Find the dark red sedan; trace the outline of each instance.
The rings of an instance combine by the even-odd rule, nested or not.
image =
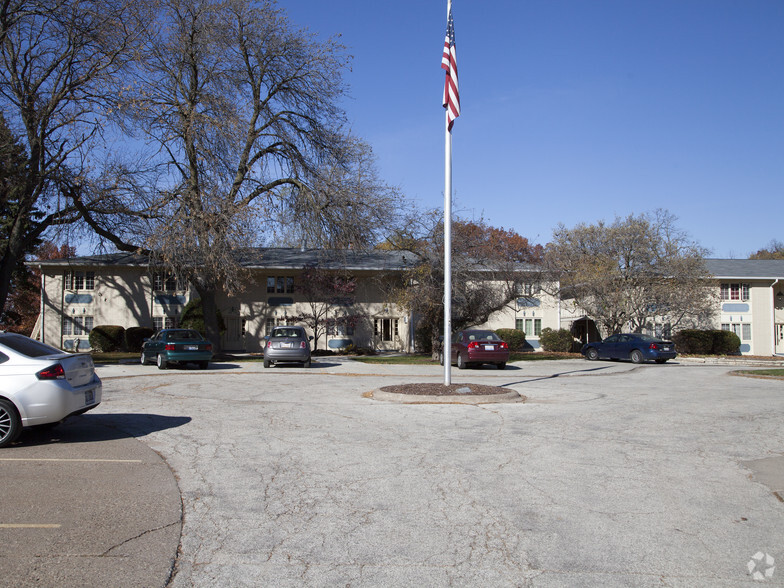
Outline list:
[[[460,331],[453,335],[451,349],[451,363],[461,369],[478,366],[485,363],[494,364],[499,369],[504,369],[509,357],[509,346],[497,334],[490,330],[480,330],[476,329]],[[443,366],[444,360],[442,351],[440,355],[440,361]]]

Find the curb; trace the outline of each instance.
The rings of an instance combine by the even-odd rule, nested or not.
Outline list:
[[[461,404],[472,405],[502,403],[524,402],[526,398],[515,391],[508,392],[503,394],[481,395],[425,395],[405,394],[388,392],[380,390],[376,390],[367,394],[366,397],[375,400],[407,404]]]

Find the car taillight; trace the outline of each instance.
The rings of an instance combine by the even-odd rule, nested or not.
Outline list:
[[[306,343],[305,341],[301,341],[300,346],[301,349],[305,349],[306,347]]]
[[[175,344],[167,343],[165,346],[165,350],[168,351],[174,351],[176,348]]]
[[[500,349],[508,349],[508,344],[505,342],[501,342],[499,345]]]
[[[469,348],[467,349],[474,349],[478,347],[479,347],[479,343],[475,341],[474,342],[470,342],[467,347]]]
[[[212,344],[208,344],[205,346],[205,350],[210,351],[212,351]]]
[[[266,347],[269,348],[273,347],[272,346],[272,342],[271,341],[267,341]]]
[[[65,379],[65,374],[64,369],[62,365],[58,363],[51,366],[40,371],[36,373],[36,377],[40,380],[48,380]]]
[[[652,343],[649,345],[649,349],[653,350],[657,350],[658,348],[656,344],[657,343]]]

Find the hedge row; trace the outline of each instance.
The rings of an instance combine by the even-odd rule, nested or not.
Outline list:
[[[730,355],[739,353],[740,345],[740,339],[735,333],[725,330],[705,330],[687,329],[678,332],[672,338],[679,353],[703,355]]]
[[[89,338],[90,345],[93,350],[99,352],[113,352],[117,351],[140,352],[145,338],[151,337],[155,330],[148,327],[131,327],[127,329],[121,326],[113,325],[100,325],[95,327],[90,331]]]

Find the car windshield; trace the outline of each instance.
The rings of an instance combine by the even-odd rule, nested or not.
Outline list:
[[[483,341],[487,340],[492,341],[501,341],[500,337],[492,331],[472,331],[466,332],[467,340],[470,341]]]
[[[21,335],[13,334],[7,334],[0,337],[0,343],[22,355],[32,358],[64,353],[60,350],[40,342]]]
[[[166,333],[165,340],[169,341],[178,340],[201,340],[202,338],[200,334],[196,331],[192,330],[174,330]]]
[[[282,338],[304,338],[303,330],[290,328],[288,329],[275,329],[272,333],[271,337]]]

